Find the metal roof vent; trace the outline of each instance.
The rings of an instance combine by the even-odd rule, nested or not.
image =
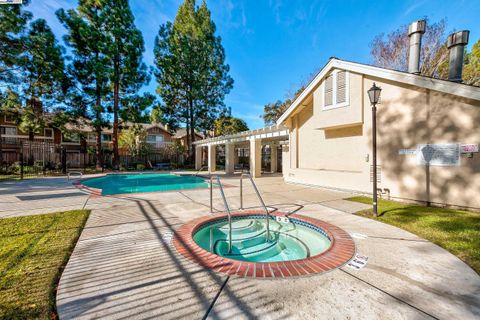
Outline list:
[[[426,26],[426,20],[421,20],[413,22],[409,25],[408,34],[410,41],[409,51],[408,68],[408,73],[420,74],[420,60],[421,40],[422,36],[425,32]]]
[[[447,42],[447,46],[450,51],[449,62],[449,71],[448,80],[456,82],[462,82],[462,77],[464,54],[465,47],[468,43],[469,35],[469,30],[465,30],[449,34]]]

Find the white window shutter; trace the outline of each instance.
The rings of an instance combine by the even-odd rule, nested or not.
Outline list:
[[[337,104],[346,102],[346,96],[347,92],[346,83],[346,72],[344,71],[339,71],[338,73],[337,71],[336,92],[336,102]]]
[[[325,86],[324,95],[325,97],[324,101],[325,101],[324,105],[327,106],[332,105],[333,103],[333,75],[328,76],[325,81]]]

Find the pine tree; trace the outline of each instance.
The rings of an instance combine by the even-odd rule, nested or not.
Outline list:
[[[92,124],[95,129],[96,135],[95,145],[96,163],[97,168],[101,168],[103,164],[102,145],[101,138],[102,128],[106,126],[107,122],[104,116],[105,112],[105,101],[110,90],[109,75],[111,71],[111,66],[107,57],[108,42],[109,38],[105,36],[104,24],[106,12],[103,1],[93,0],[80,0],[77,10],[72,9],[67,11],[61,9],[56,12],[57,16],[69,32],[64,38],[65,42],[72,48],[73,60],[67,71],[71,75],[75,82],[79,84],[76,99],[79,105],[86,105],[86,114],[89,118],[93,118]]]
[[[112,137],[113,149],[113,164],[114,168],[118,168],[119,162],[119,150],[118,146],[119,128],[119,116],[121,107],[121,99],[125,99],[129,96],[135,95],[143,85],[149,81],[149,76],[146,65],[142,61],[142,57],[144,49],[144,43],[142,34],[136,27],[134,23],[134,17],[129,5],[128,0],[105,0],[104,5],[104,9],[106,13],[105,25],[105,33],[108,39],[107,57],[112,65],[112,70],[109,78],[113,87],[113,133]]]
[[[195,138],[195,129],[203,131],[212,129],[214,121],[219,115],[225,111],[224,98],[233,87],[233,79],[228,75],[229,67],[225,62],[225,54],[221,42],[221,38],[215,35],[216,29],[204,0],[198,9],[194,0],[186,0],[179,8],[173,24],[168,22],[161,26],[155,42],[155,54],[156,76],[158,84],[157,91],[165,104],[164,111],[165,117],[176,126],[180,123],[185,123],[187,130],[187,144],[191,158],[194,162],[195,153],[191,145]]]
[[[26,51],[24,60],[22,63],[22,79],[24,100],[27,100],[22,113],[21,129],[29,133],[29,139],[33,140],[35,134],[45,127],[47,118],[45,116],[46,112],[52,112],[57,108],[53,107],[61,101],[66,90],[67,83],[64,74],[64,61],[61,47],[57,42],[53,33],[46,21],[42,19],[38,19],[31,23],[29,30],[25,38],[25,44]]]
[[[23,8],[28,5],[29,1],[23,1],[23,5],[13,4],[8,5],[6,4],[0,5],[0,82],[5,82],[8,84],[12,84],[18,81],[18,73],[22,60],[23,54],[25,50],[24,41],[24,33],[27,27],[28,21],[32,18],[32,14]]]
[[[147,111],[149,107],[153,105],[156,99],[156,97],[152,94],[147,92],[142,95],[135,94],[135,95],[128,96],[122,99],[121,100],[122,109],[120,111],[120,118],[125,122],[131,122],[135,124],[144,123],[150,123],[150,115]]]

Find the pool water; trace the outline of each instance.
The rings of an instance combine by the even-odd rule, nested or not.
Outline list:
[[[102,195],[126,194],[128,193],[149,192],[166,191],[190,189],[201,188],[208,188],[208,183],[202,178],[194,176],[183,176],[168,174],[148,173],[150,174],[109,174],[102,177],[89,179],[82,182],[83,185],[93,188],[102,189]]]
[[[225,218],[219,222],[211,223],[201,227],[195,233],[193,237],[194,241],[202,248],[215,254],[237,260],[256,262],[272,262],[304,259],[320,254],[329,248],[332,243],[324,231],[306,223],[292,218],[287,222],[278,222],[274,219],[269,219],[270,234],[267,238],[267,232],[265,216],[260,216],[236,217],[232,218],[232,249],[230,253],[228,251],[228,237],[229,233],[228,222]]]

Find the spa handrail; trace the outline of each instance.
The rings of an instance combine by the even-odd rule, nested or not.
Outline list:
[[[262,207],[264,208],[266,214],[267,242],[270,238],[269,226],[270,214],[266,205],[258,190],[258,189],[253,179],[250,174],[244,173],[243,172],[240,176],[240,209],[243,210],[243,177],[245,176],[249,178],[251,182],[255,192],[260,202]]]
[[[229,255],[231,253],[232,245],[232,225],[230,208],[229,208],[227,200],[224,193],[223,187],[220,180],[220,178],[217,174],[216,178],[221,195],[223,199],[224,205],[228,215],[229,235],[228,247],[228,251]],[[213,179],[211,178],[210,178],[211,180]]]

